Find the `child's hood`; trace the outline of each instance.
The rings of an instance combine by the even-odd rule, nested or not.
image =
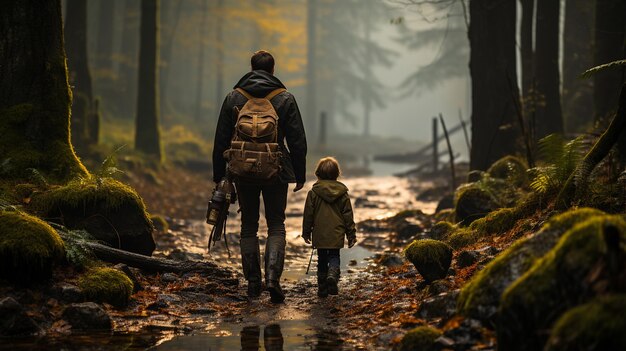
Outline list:
[[[314,193],[322,198],[326,202],[331,203],[348,192],[348,188],[342,183],[338,181],[328,180],[319,180],[313,185],[312,189]]]

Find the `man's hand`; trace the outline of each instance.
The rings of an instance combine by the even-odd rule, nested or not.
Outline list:
[[[294,193],[302,189],[304,185],[304,183],[297,183],[294,189],[293,190]]]
[[[306,235],[307,234],[303,234],[302,237],[304,240],[306,244],[311,244],[311,238],[310,234]]]
[[[355,245],[357,241],[356,236],[352,236],[348,238],[348,247],[351,248]]]

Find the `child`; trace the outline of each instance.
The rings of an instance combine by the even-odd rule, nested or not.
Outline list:
[[[303,218],[303,232],[302,236],[307,244],[312,243],[318,254],[318,297],[325,297],[339,294],[337,285],[340,273],[340,249],[344,247],[344,237],[348,238],[348,248],[354,247],[356,240],[356,232],[352,208],[347,187],[336,179],[340,176],[340,168],[336,159],[332,157],[324,157],[317,163],[315,174],[318,179],[307,196]]]

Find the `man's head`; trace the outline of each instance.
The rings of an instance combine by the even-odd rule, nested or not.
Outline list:
[[[274,68],[275,62],[273,56],[267,51],[263,50],[259,50],[252,55],[251,60],[251,70],[263,70],[271,74],[275,73],[274,72]]]

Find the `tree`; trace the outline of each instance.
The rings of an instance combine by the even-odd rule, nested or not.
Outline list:
[[[594,66],[599,65],[625,58],[625,37],[624,35],[626,23],[626,2],[622,0],[596,0],[595,37]],[[623,69],[621,74],[615,74],[615,72],[599,72],[594,75],[594,103],[595,117],[596,121],[606,126],[610,120],[611,116],[615,111],[619,95],[620,87],[624,81],[626,76]]]
[[[160,63],[160,109],[162,113],[166,115],[169,107],[168,98],[169,75],[172,70],[172,61],[174,40],[181,15],[183,0],[179,0],[175,2],[170,1],[165,2],[166,6],[161,13],[163,18],[162,25],[163,32],[167,32],[162,37],[164,38]]]
[[[98,13],[98,17],[97,56],[98,68],[108,72],[109,75],[112,74],[113,42],[113,25],[115,6],[115,1],[107,0],[101,0]]]
[[[203,111],[202,107],[203,99],[204,67],[205,65],[204,55],[205,51],[205,40],[207,27],[208,7],[207,0],[202,0],[202,7],[201,14],[202,18],[200,32],[200,39],[198,55],[198,64],[199,70],[197,75],[196,88],[196,92],[195,111],[194,116],[196,121],[202,121]]]
[[[88,66],[87,47],[87,0],[68,0],[67,15],[64,31],[66,43],[69,77],[70,84],[73,86],[72,96],[73,100],[71,117],[72,121],[72,143],[81,151],[85,151],[86,147],[93,143],[97,143],[97,139],[91,140],[92,133],[89,130],[97,128],[96,121],[91,121],[93,96],[91,74]]]
[[[218,118],[219,114],[219,109],[222,103],[224,96],[224,54],[225,44],[223,34],[224,0],[218,0],[215,8],[217,16],[215,23],[215,42],[216,46],[215,55],[215,71],[216,77],[215,92],[216,94],[214,102],[215,110],[215,118]]]
[[[589,49],[594,40],[593,36],[594,14],[595,1],[583,0],[567,0],[565,10],[565,19],[563,39],[563,87],[562,96],[565,130],[572,132],[583,132],[589,129],[593,120],[593,81],[578,79],[581,73],[593,66],[593,51]]]
[[[139,0],[125,0],[125,6],[122,33],[120,55],[119,75],[121,82],[119,89],[122,93],[119,98],[119,103],[122,107],[123,115],[128,118],[132,117],[136,110],[135,106],[137,89],[137,72],[138,50],[137,46],[139,35],[139,14],[140,4]]]
[[[562,113],[560,99],[560,78],[558,57],[559,43],[559,20],[560,0],[542,0],[537,2],[536,29],[535,65],[536,97],[538,101],[534,106],[536,111],[535,128],[535,137],[539,139],[553,133],[563,133]]]
[[[307,121],[307,131],[314,139],[317,134],[317,94],[316,69],[317,29],[317,0],[307,0],[307,68],[306,72],[307,86],[306,115],[305,121]]]
[[[535,0],[521,0],[521,6],[522,14],[520,35],[521,43],[521,64],[522,72],[521,76],[522,88],[522,95],[525,99],[529,95],[532,88],[534,78],[533,61],[534,54],[533,43],[533,27]]]
[[[159,35],[158,24],[159,0],[141,0],[140,38],[139,61],[138,89],[137,108],[135,131],[135,149],[156,157],[161,161],[162,153],[160,141],[158,95],[158,39]]]
[[[71,95],[68,83],[65,52],[63,38],[60,0],[10,0],[3,2],[3,9],[0,14],[0,43],[0,92],[0,132],[1,178],[10,179],[25,178],[35,170],[51,181],[62,182],[76,176],[87,176],[87,171],[75,155],[70,140],[70,107]]]
[[[516,152],[520,134],[514,105],[518,95],[516,80],[516,49],[515,44],[516,0],[473,0],[469,2],[470,22],[468,35],[470,43],[470,72],[472,80],[472,145],[470,159],[470,168],[474,170],[485,170],[496,160],[507,154],[512,154]]]

